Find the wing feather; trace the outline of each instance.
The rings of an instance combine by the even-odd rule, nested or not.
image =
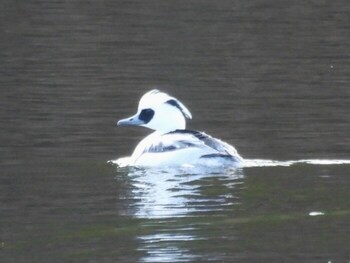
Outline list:
[[[238,154],[234,147],[230,145],[203,132],[196,131],[190,130],[176,130],[163,135],[157,138],[157,140],[152,142],[152,144],[147,147],[144,152],[149,152],[156,153],[172,151],[192,147],[202,148],[212,152],[211,154],[236,156]]]

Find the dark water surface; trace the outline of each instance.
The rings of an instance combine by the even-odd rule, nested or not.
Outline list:
[[[179,98],[191,111],[194,118],[188,124],[189,128],[203,130],[234,145],[243,157],[250,159],[283,160],[318,159],[333,160],[350,159],[350,48],[350,4],[346,1],[190,1],[21,1],[4,1],[0,5],[0,74],[1,92],[0,115],[0,254],[1,262],[192,262],[350,262],[350,165],[345,163],[329,165],[298,163],[288,166],[249,167],[215,173],[166,170],[148,171],[129,169],[118,169],[106,161],[130,154],[139,140],[149,133],[145,128],[116,128],[116,121],[135,112],[140,95],[152,88],[157,87]]]

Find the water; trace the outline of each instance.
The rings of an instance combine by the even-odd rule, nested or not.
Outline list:
[[[0,255],[3,262],[61,262],[263,262],[349,262],[350,226],[349,132],[350,128],[349,109],[350,92],[349,21],[347,1],[309,1],[302,3],[267,1],[236,2],[228,1],[109,1],[88,2],[74,1],[39,1],[22,2],[2,1],[0,11],[1,38],[0,47],[1,64],[0,143]],[[249,167],[223,171],[118,169],[106,161],[130,154],[139,140],[150,132],[145,129],[115,127],[116,121],[135,112],[139,97],[155,86],[179,98],[191,110],[193,117],[187,127],[200,130],[233,144],[242,156],[249,160]]]

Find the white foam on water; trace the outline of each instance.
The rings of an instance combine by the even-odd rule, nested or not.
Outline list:
[[[280,160],[258,159],[244,159],[244,163],[238,168],[251,167],[269,167],[284,166],[286,167],[298,164],[322,165],[339,165],[350,164],[350,160],[348,159],[308,159],[292,160],[278,161]],[[125,167],[130,166],[130,160],[129,156],[124,158],[120,158],[116,160],[111,160],[107,163],[111,163],[116,165],[120,167]],[[182,165],[181,168],[186,168],[186,165]]]
[[[307,159],[295,160],[279,161],[275,160],[259,159],[245,159],[244,162],[244,167],[263,167],[284,166],[289,166],[297,164],[301,164],[322,165],[335,165],[346,164],[350,164],[350,160],[324,159]]]
[[[325,213],[320,211],[313,211],[309,213],[309,216],[320,216],[325,215]]]

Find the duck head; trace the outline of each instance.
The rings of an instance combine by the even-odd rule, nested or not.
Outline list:
[[[162,133],[170,132],[177,129],[185,129],[186,125],[186,118],[191,119],[192,117],[190,112],[180,101],[173,97],[165,93],[155,89],[144,94],[140,100],[137,113],[132,116],[118,121],[117,126],[143,126]]]

